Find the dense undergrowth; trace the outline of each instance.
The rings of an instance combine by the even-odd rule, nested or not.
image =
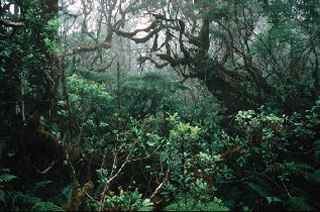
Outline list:
[[[320,211],[320,108],[318,68],[319,37],[317,12],[306,2],[291,3],[260,1],[232,1],[235,7],[229,10],[223,2],[213,3],[205,1],[198,5],[191,5],[201,11],[203,5],[216,9],[196,19],[215,26],[207,35],[216,46],[220,45],[226,55],[210,55],[214,50],[204,47],[185,49],[182,44],[182,37],[187,38],[180,20],[174,22],[156,14],[161,27],[166,26],[168,31],[176,30],[176,41],[180,46],[180,55],[188,56],[190,61],[170,59],[172,67],[161,70],[147,66],[147,70],[142,73],[126,69],[119,61],[104,70],[94,70],[90,59],[102,62],[104,57],[109,59],[109,46],[97,39],[94,47],[86,46],[70,49],[82,42],[91,44],[86,36],[93,37],[92,33],[84,33],[85,27],[79,33],[64,34],[52,1],[13,0],[0,2],[0,196],[0,211],[132,211],[171,210],[222,211],[235,210]],[[271,27],[255,37],[251,25],[260,21],[260,12]],[[180,10],[175,0],[171,6],[182,17],[192,14],[188,5]],[[156,8],[159,2],[149,0],[137,5],[132,9]],[[191,73],[182,76],[176,68],[185,65]],[[97,56],[79,52],[97,50]],[[130,38],[128,34],[114,30],[117,35]],[[172,40],[162,45],[169,51]],[[246,21],[250,31],[241,25],[241,21]],[[196,46],[198,37],[190,36]],[[212,73],[202,77],[202,71]],[[226,56],[226,62],[217,61]],[[237,14],[237,7],[243,10]],[[204,32],[198,28],[194,31]],[[73,15],[65,14],[64,18]],[[120,52],[122,56],[128,53]]]
[[[29,179],[27,186],[24,181],[31,173],[24,173],[18,176],[8,167],[1,170],[1,203],[4,210],[33,210],[88,209],[97,210],[101,193],[113,169],[115,156],[119,167],[127,161],[123,170],[110,186],[103,208],[125,210],[151,210],[155,208],[169,210],[262,210],[266,209],[287,210],[315,210],[319,208],[317,196],[319,189],[319,146],[320,103],[319,99],[309,110],[288,115],[273,113],[263,107],[256,110],[240,111],[229,119],[230,123],[222,125],[223,115],[219,105],[212,104],[208,96],[186,101],[180,97],[179,88],[162,74],[150,73],[144,76],[127,78],[120,87],[124,91],[120,98],[117,91],[109,83],[99,84],[75,74],[68,78],[70,104],[77,123],[81,128],[81,133],[72,142],[71,161],[64,160],[63,163],[55,165],[54,169],[38,179]],[[69,161],[73,163],[79,183],[83,186],[74,200],[73,187],[68,183],[68,174],[62,172],[64,166],[68,166]],[[62,109],[57,112],[62,119],[67,117],[69,112]],[[152,194],[160,184],[162,188],[154,195]],[[66,103],[61,101],[57,103],[62,107]],[[88,192],[89,197],[80,192]],[[209,115],[208,110],[216,111]]]

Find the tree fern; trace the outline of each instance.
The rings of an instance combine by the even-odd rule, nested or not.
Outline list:
[[[182,88],[179,83],[174,82],[165,74],[157,72],[150,72],[142,76],[136,75],[131,75],[126,78],[122,86],[122,91],[123,93],[122,98],[122,102],[132,116],[141,118],[149,115],[157,113],[164,105],[168,98],[173,96],[176,91]]]

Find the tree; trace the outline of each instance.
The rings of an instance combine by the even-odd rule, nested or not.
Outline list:
[[[59,66],[56,55],[58,38],[57,34],[58,24],[56,20],[57,10],[57,1],[20,1],[1,1],[0,26],[1,34],[3,34],[0,44],[1,53],[0,54],[0,67],[1,73],[0,77],[1,117],[2,122],[0,127],[1,141],[7,145],[9,149],[19,150],[16,156],[16,164],[25,166],[30,170],[35,169],[31,165],[25,158],[30,152],[24,152],[28,148],[23,148],[28,144],[36,144],[34,135],[40,133],[40,127],[29,128],[28,123],[35,113],[39,114],[37,120],[38,123],[41,115],[49,122],[45,130],[51,130],[56,98],[56,89],[59,79]],[[51,133],[45,132],[47,138],[52,137]],[[39,134],[36,139],[43,140]],[[48,144],[40,141],[40,144],[46,145]],[[33,153],[37,154],[35,148]],[[14,171],[20,172],[18,168]],[[14,10],[10,10],[13,6]]]
[[[310,45],[318,37],[318,33],[315,22],[310,20],[310,11],[308,12],[310,6],[317,6],[313,3],[282,3],[278,4],[259,1],[232,1],[227,4],[222,2],[199,1],[195,2],[185,1],[146,1],[138,4],[135,8],[149,15],[150,25],[143,29],[127,32],[114,28],[113,31],[118,35],[129,38],[139,44],[153,39],[153,48],[148,54],[140,57],[140,62],[150,61],[158,67],[169,65],[176,67],[177,72],[185,78],[196,78],[203,82],[211,92],[226,104],[230,112],[245,108],[254,107],[267,103],[274,97],[279,86],[274,82],[281,80],[283,75],[290,75],[288,80],[292,80],[293,76],[289,74],[297,67],[307,68],[310,61],[304,63],[302,59],[311,55],[312,49]],[[302,22],[307,22],[314,31],[310,34],[299,31]],[[289,28],[287,37],[274,31],[285,25]],[[301,44],[285,48],[291,40],[296,39],[300,39]],[[317,71],[313,71],[314,85],[318,86]],[[300,19],[294,20],[293,17],[297,12],[302,15]],[[276,48],[269,44],[277,38]],[[145,32],[146,36],[140,37],[136,35],[141,32]],[[308,76],[309,73],[301,73],[300,77]],[[291,89],[286,87],[284,93]],[[306,94],[298,94],[299,98]],[[269,36],[269,42],[264,39]],[[284,105],[290,103],[285,100]],[[276,16],[273,11],[278,11]],[[161,44],[157,44],[161,39]]]

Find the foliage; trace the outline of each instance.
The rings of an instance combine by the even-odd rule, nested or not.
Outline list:
[[[9,0],[0,2],[0,145],[0,192],[0,210],[31,211],[91,210],[120,210],[131,211],[176,210],[188,211],[269,210],[281,211],[290,210],[316,211],[320,209],[320,110],[319,87],[319,4],[314,1],[267,1],[249,0],[225,2],[204,0],[198,1],[138,1],[134,4],[128,1],[81,1],[81,13],[75,15],[66,8],[74,1],[64,1],[61,11],[51,14],[47,10],[61,7],[54,1]],[[140,14],[147,14],[153,21],[149,27],[130,32]],[[52,154],[43,149],[33,148],[37,142],[56,146],[58,150]],[[29,155],[34,155],[37,160],[47,162],[54,155],[52,166],[39,168]],[[37,134],[47,130],[55,142],[38,141]],[[139,48],[130,41],[146,46]]]
[[[166,104],[167,99],[179,88],[183,88],[179,84],[175,82],[171,82],[165,74],[154,72],[149,72],[142,76],[138,76],[129,78],[123,85],[123,91],[124,93],[123,98],[123,102],[124,106],[132,116],[140,118],[158,113]]]
[[[141,194],[136,190],[132,192],[125,192],[122,190],[120,190],[120,194],[117,196],[118,195],[109,196],[107,197],[106,206],[107,210],[111,210],[115,208],[119,210],[124,210],[129,211],[127,210],[142,211],[152,211],[153,207],[152,208],[153,204],[149,199],[143,199]]]
[[[49,182],[40,182],[33,186],[32,190],[25,193],[18,191],[12,191],[12,185],[13,185],[12,181],[18,177],[11,174],[8,169],[3,169],[0,179],[0,204],[3,210],[21,210],[44,211],[61,211],[61,207],[58,206],[51,202],[47,201],[43,201],[39,198],[35,196],[35,191],[40,188],[46,186]]]
[[[221,200],[217,199],[214,199],[214,201],[206,203],[203,203],[200,201],[195,200],[191,199],[188,198],[188,200],[187,204],[184,204],[182,200],[181,202],[169,205],[165,208],[165,210],[170,211],[230,211],[226,207],[222,205]]]
[[[316,160],[311,153],[313,146],[302,140],[313,138],[315,135],[314,127],[317,126],[318,113],[313,113],[309,116],[311,110],[307,110],[304,114],[299,114],[299,120],[296,113],[290,117],[276,115],[271,113],[267,114],[262,111],[258,113],[252,110],[247,111],[239,111],[235,120],[239,123],[239,127],[243,133],[235,140],[237,143],[229,143],[228,147],[224,154],[224,159],[236,158],[234,162],[227,162],[228,166],[232,168],[236,174],[238,178],[247,179],[248,183],[240,185],[246,187],[249,191],[259,195],[260,208],[264,208],[278,203],[278,207],[305,207],[305,210],[310,209],[315,203],[314,201],[311,205],[302,199],[291,197],[291,195],[296,195],[307,189],[306,179],[314,172],[314,164],[312,161]],[[312,107],[311,111],[316,111],[318,103]],[[258,203],[251,203],[248,200],[249,207],[254,207],[249,205]],[[310,184],[308,190],[314,190]],[[298,157],[298,155],[305,155],[305,157]],[[305,187],[300,187],[302,183]],[[265,202],[265,207],[261,202]],[[247,198],[249,200],[249,193]]]
[[[315,208],[313,207],[309,204],[302,198],[297,197],[293,197],[288,201],[287,205],[288,203],[288,209],[294,211],[315,211]]]

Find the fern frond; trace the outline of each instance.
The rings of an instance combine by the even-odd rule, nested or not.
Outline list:
[[[258,193],[260,196],[265,198],[269,196],[270,196],[266,190],[262,186],[252,183],[247,183],[247,184],[249,187],[250,188],[254,191]]]
[[[287,169],[283,170],[289,172],[290,175],[297,176],[302,176],[308,173],[312,170],[312,167],[307,164],[303,163],[297,163],[291,162],[293,163],[289,163],[288,166],[284,167]]]
[[[35,183],[35,184],[30,192],[33,193],[39,189],[43,188],[50,184],[51,183],[53,182],[49,180],[47,181],[42,181]]]
[[[14,192],[15,194],[14,193],[15,201],[16,201],[29,204],[30,205],[34,205],[38,202],[41,202],[41,199],[32,195],[31,195],[17,191],[19,192]]]
[[[55,203],[59,205],[63,205],[66,202],[70,201],[70,198],[72,194],[72,185],[70,185],[70,184],[66,186],[59,190],[58,195],[55,195],[52,199],[51,197],[48,201]]]
[[[302,198],[298,197],[292,197],[287,203],[288,210],[293,211],[316,211],[316,209],[308,203]]]
[[[62,211],[62,208],[50,202],[40,202],[36,203],[36,204],[32,206],[31,210],[34,211]]]

